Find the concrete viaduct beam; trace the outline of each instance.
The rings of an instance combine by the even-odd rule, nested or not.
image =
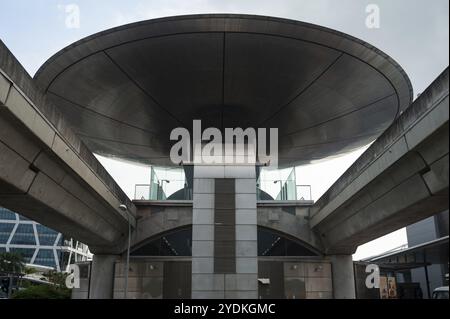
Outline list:
[[[448,152],[449,132],[448,122],[449,108],[448,68],[435,81],[343,175],[311,209],[311,227],[321,236],[327,254],[350,254],[356,250],[357,246],[442,211],[448,208],[449,156]]]
[[[48,102],[45,96],[34,85],[33,81],[5,46],[0,41],[0,205],[11,209],[89,245],[93,252],[114,253],[123,251],[122,243],[127,235],[127,224],[129,220],[135,227],[135,207],[92,154],[68,127],[55,106]],[[121,212],[119,204],[126,204],[129,209],[128,213]]]

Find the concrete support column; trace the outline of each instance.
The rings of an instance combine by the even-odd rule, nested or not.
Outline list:
[[[356,297],[354,271],[352,255],[331,255],[332,268],[333,290],[335,299],[355,299]]]
[[[117,256],[113,255],[94,255],[93,258],[90,276],[89,299],[112,299],[113,297],[114,270],[114,266]]]
[[[255,165],[195,165],[194,170],[193,212],[192,267],[192,299],[208,298],[217,299],[246,299],[258,297],[258,289],[257,276],[258,272],[257,253],[256,185]]]
[[[224,279],[223,275],[218,275],[214,273],[214,199],[215,179],[216,175],[213,168],[209,169],[202,167],[194,167],[193,207],[192,247],[192,290],[191,299],[224,299]]]
[[[258,299],[258,267],[257,228],[256,188],[256,174],[254,165],[237,169],[241,171],[234,176],[230,175],[235,178],[236,198],[236,218],[235,233],[236,239],[235,243],[236,247],[236,274],[227,274],[225,277],[225,299]]]

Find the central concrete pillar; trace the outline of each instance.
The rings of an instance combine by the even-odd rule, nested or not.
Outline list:
[[[352,255],[331,255],[332,268],[333,290],[335,299],[355,299],[356,297],[355,285],[354,270]]]
[[[246,299],[258,297],[258,290],[257,275],[258,271],[257,254],[256,184],[256,176],[255,165],[218,165],[195,165],[194,170],[193,209],[192,273],[192,299],[204,298],[215,299],[239,298]]]
[[[94,255],[93,258],[90,277],[89,292],[89,299],[112,299],[113,297],[114,271],[114,267],[117,256],[113,255]]]

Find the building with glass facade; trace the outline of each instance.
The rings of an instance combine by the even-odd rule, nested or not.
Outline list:
[[[87,246],[70,238],[66,238],[60,233],[5,208],[0,207],[0,252],[13,252],[21,254],[27,264],[34,266],[38,266],[51,267],[58,271],[64,271],[71,263],[86,261],[90,259],[91,255]]]
[[[447,210],[438,214],[406,227],[407,239],[407,244],[391,251],[386,252],[380,255],[365,259],[360,263],[356,263],[355,267],[358,298],[423,299],[432,298],[433,292],[437,288],[449,285],[449,212]],[[394,288],[394,293],[390,295],[382,292],[384,288],[380,287],[380,293],[368,290],[365,286],[365,266],[371,263],[379,265],[381,277],[385,278],[385,283],[391,282]]]

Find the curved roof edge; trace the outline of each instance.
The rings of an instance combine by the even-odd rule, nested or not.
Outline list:
[[[131,23],[99,32],[75,42],[50,57],[39,69],[34,77],[42,89],[46,91],[55,78],[67,68],[86,57],[99,51],[128,42],[150,37],[168,35],[176,33],[209,32],[268,32],[268,34],[289,37],[296,39],[308,41],[342,51],[370,65],[386,77],[392,85],[397,93],[399,101],[399,111],[397,117],[413,102],[413,89],[409,78],[406,73],[398,63],[384,52],[362,40],[339,31],[313,24],[289,19],[257,15],[235,14],[193,14],[167,17],[147,20]],[[271,24],[278,24],[278,28],[269,29]],[[307,33],[303,32],[305,28],[316,31]],[[201,23],[201,20],[211,20],[209,24]],[[171,25],[162,27],[165,23],[171,23]],[[134,33],[128,32],[134,28]],[[360,45],[355,48],[354,43]]]

